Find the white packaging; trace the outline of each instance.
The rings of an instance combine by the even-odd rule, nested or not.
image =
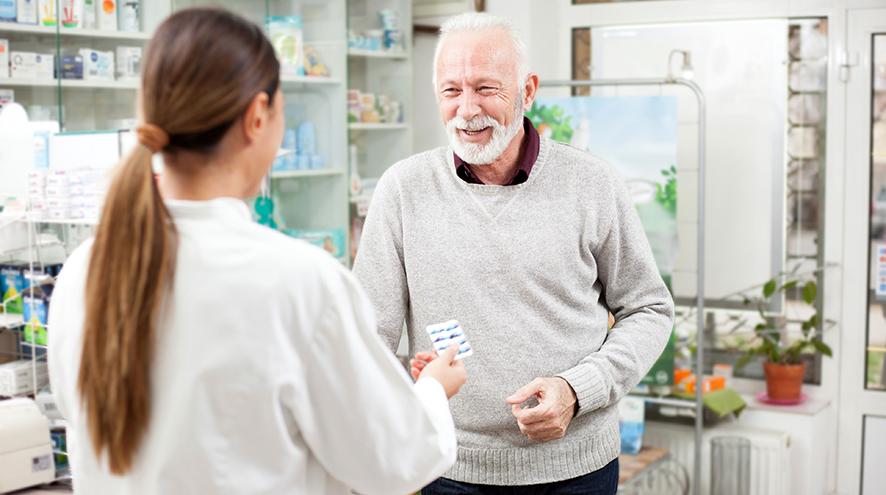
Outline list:
[[[118,27],[120,31],[133,32],[140,32],[140,13],[140,0],[120,0],[118,3],[119,16],[118,17]]]
[[[96,0],[97,18],[97,25],[98,29],[103,30],[116,31],[118,28],[117,18],[118,14],[118,0]]]
[[[46,179],[47,173],[42,170],[37,170],[29,172],[28,176],[29,186],[32,187],[45,187],[46,183]]]
[[[0,89],[0,109],[2,109],[6,104],[10,103],[14,103],[15,99],[14,98],[14,90],[8,89]]]
[[[10,63],[9,52],[9,40],[5,39],[0,39],[0,79],[9,78],[10,76],[9,67]]]
[[[46,218],[53,220],[64,220],[70,218],[70,208],[48,208],[46,211]]]
[[[17,0],[17,22],[21,24],[37,24],[38,20],[38,0]]]
[[[69,187],[60,185],[47,185],[44,189],[44,193],[47,198],[53,197],[54,198],[68,198],[71,193]]]
[[[68,210],[71,206],[71,202],[70,198],[66,197],[46,197],[45,202],[46,208],[52,210]]]
[[[142,49],[139,47],[132,47],[120,46],[116,48],[116,74],[118,79],[138,79],[140,72],[140,67],[142,55]]]
[[[83,0],[83,27],[86,29],[96,29],[97,25],[97,3],[101,3],[101,0]]]
[[[57,22],[56,0],[38,0],[38,23],[44,26],[55,26]]]
[[[83,80],[114,80],[114,53],[110,51],[106,52],[89,49],[81,49],[79,52],[83,59]]]
[[[53,79],[54,66],[53,68],[54,55],[29,52],[10,52],[11,68],[11,77],[23,79],[37,79],[41,80],[48,79]]]
[[[33,362],[29,360],[19,360],[3,364],[0,364],[0,396],[13,396],[33,391],[34,381],[34,370],[36,367],[37,375],[37,389],[48,386],[48,370],[45,362]]]
[[[45,185],[58,185],[67,186],[70,180],[68,172],[64,170],[52,170],[46,177]]]
[[[60,11],[62,15],[61,20],[62,26],[69,28],[83,28],[83,0],[60,0]]]

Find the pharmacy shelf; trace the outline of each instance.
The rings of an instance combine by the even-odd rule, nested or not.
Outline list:
[[[340,175],[343,173],[341,170],[333,169],[318,169],[314,170],[299,170],[287,171],[271,172],[271,179],[303,178],[319,177]]]
[[[342,80],[337,78],[316,76],[301,76],[281,75],[281,82],[286,86],[295,85],[293,86],[310,85],[330,85],[332,86],[341,84]]]
[[[94,219],[39,219],[31,218],[26,221],[34,224],[63,225],[80,225],[93,226],[97,225],[98,221]]]
[[[128,40],[134,40],[145,41],[150,39],[150,35],[142,32],[133,32],[104,30],[60,27],[58,34],[64,36],[68,36],[101,39]],[[22,24],[7,22],[0,22],[0,33],[9,33],[7,32],[38,34],[42,35],[53,36],[57,34],[56,27]]]
[[[402,123],[390,124],[392,123],[350,123],[348,126],[349,130],[354,131],[386,130],[404,130],[409,128],[408,124]]]
[[[136,80],[127,80],[120,81],[114,80],[92,80],[62,79],[61,85],[63,89],[71,88],[82,89],[110,89],[137,90],[140,83]],[[9,78],[7,79],[0,79],[0,87],[58,87],[58,79],[37,79]]]
[[[376,58],[402,60],[406,60],[409,56],[404,52],[391,52],[357,49],[348,49],[348,57]]]

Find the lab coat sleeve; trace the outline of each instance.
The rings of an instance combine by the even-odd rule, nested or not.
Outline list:
[[[47,361],[51,388],[56,406],[64,418],[70,420],[75,399],[80,359],[82,352],[82,340],[74,337],[82,334],[77,330],[83,327],[85,280],[92,242],[88,241],[74,251],[68,259],[56,281],[47,321],[48,330],[48,352]]]
[[[303,355],[307,389],[302,402],[291,404],[299,429],[312,452],[331,475],[361,494],[404,494],[414,492],[441,475],[455,462],[456,446],[454,426],[443,388],[435,379],[426,378],[413,385],[405,371],[377,335],[372,306],[351,274],[340,268],[334,280],[329,281],[329,303]]]

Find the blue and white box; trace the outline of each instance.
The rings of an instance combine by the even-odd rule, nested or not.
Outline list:
[[[450,320],[446,322],[427,326],[426,330],[432,342],[434,349],[440,354],[453,344],[458,344],[459,350],[455,359],[462,359],[473,355],[473,350],[465,335],[463,330],[457,320]]]

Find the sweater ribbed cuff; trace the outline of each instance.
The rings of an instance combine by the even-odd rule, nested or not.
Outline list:
[[[588,412],[596,410],[604,406],[607,402],[608,393],[605,382],[602,378],[597,370],[591,365],[587,363],[583,363],[556,375],[566,380],[575,392],[578,404],[578,411],[576,416],[580,416]]]

